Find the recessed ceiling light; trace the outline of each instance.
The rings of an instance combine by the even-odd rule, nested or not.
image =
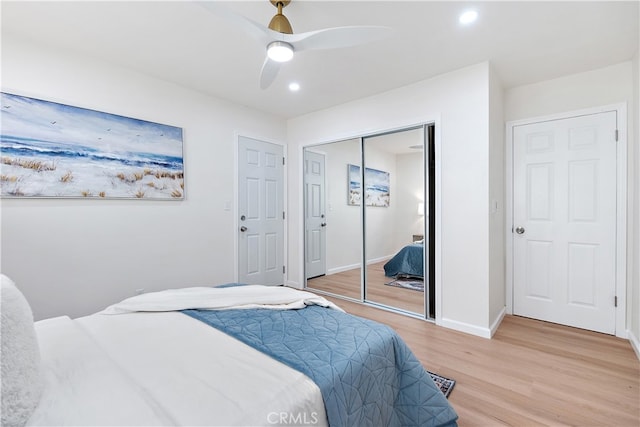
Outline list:
[[[296,82],[293,82],[289,84],[289,90],[294,92],[299,90],[300,89],[300,85]]]
[[[478,14],[475,10],[468,10],[461,14],[459,18],[459,22],[464,25],[468,25],[476,21]]]

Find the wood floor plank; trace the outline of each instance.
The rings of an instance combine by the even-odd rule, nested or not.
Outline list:
[[[367,265],[367,278],[366,299],[372,302],[385,305],[417,314],[424,315],[424,292],[385,285],[394,279],[384,275],[384,261]],[[361,296],[361,275],[360,268],[357,268],[334,274],[308,279],[307,286],[310,290],[317,290],[331,293],[359,300]]]
[[[459,426],[640,426],[640,363],[628,341],[607,335],[515,316],[506,316],[493,338],[489,340],[440,327],[432,323],[336,298],[329,298],[350,313],[387,324],[399,333],[427,369],[456,380],[456,384],[449,399],[459,416]]]

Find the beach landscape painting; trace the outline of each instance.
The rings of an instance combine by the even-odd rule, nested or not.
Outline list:
[[[0,93],[1,99],[0,122],[0,195],[4,198],[52,197],[75,198],[106,198],[182,200],[184,196],[183,140],[181,128],[7,93]]]
[[[383,207],[388,207],[390,204],[390,174],[387,172],[370,168],[365,168],[365,200],[366,206]],[[360,166],[348,164],[348,181],[349,185],[348,198],[348,205],[358,206],[361,204],[362,192]]]

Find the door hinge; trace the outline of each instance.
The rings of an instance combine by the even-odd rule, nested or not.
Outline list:
[[[618,300],[617,296],[614,296],[614,307],[617,307],[618,305]]]
[[[616,128],[615,133],[615,141],[618,142],[619,138],[619,132]]]
[[[282,269],[283,274],[287,273],[286,272],[286,268],[287,267],[283,266]]]
[[[282,160],[282,164],[285,165],[285,157],[283,157]]]
[[[285,220],[286,219],[285,214],[285,213],[283,210],[282,219]]]

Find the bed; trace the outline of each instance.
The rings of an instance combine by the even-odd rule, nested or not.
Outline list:
[[[425,251],[424,241],[420,241],[405,246],[392,257],[384,266],[385,276],[398,278],[399,277],[424,278],[424,249]]]
[[[212,425],[456,425],[457,415],[403,341],[389,327],[347,314],[326,299],[313,294],[284,287],[238,286],[219,288],[204,287],[188,288],[145,294],[125,300],[98,313],[76,319],[60,317],[29,323],[30,311],[25,299],[18,311],[11,308],[18,288],[2,276],[2,425],[111,425],[115,426]],[[30,331],[33,337],[31,345],[25,345]]]

